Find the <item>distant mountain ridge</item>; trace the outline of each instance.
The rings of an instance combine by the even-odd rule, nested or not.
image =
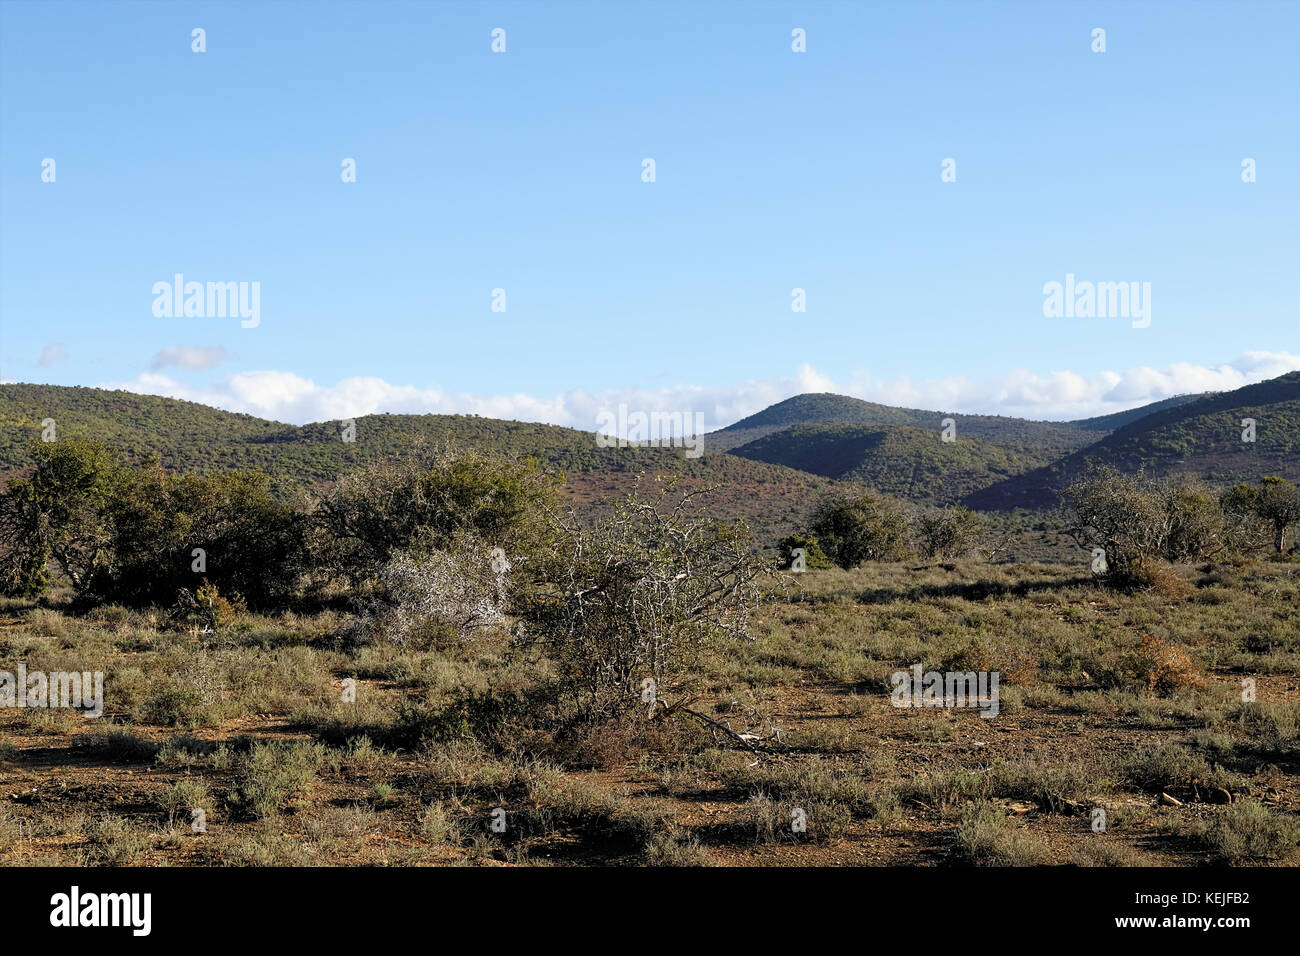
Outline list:
[[[1140,469],[1151,475],[1188,474],[1214,484],[1255,480],[1267,474],[1300,481],[1300,370],[1267,381],[1224,392],[1210,393],[1164,407],[1127,423],[1093,444],[1050,464],[969,494],[963,502],[972,507],[993,510],[1053,507],[1059,502],[1060,491],[1076,476],[1094,466],[1109,465],[1130,473]],[[1244,418],[1254,422],[1254,441],[1243,441]]]
[[[535,457],[566,477],[567,494],[581,506],[629,491],[640,474],[674,479],[684,488],[717,487],[715,512],[721,517],[746,519],[762,532],[793,530],[838,482],[853,481],[921,503],[961,503],[986,510],[1053,507],[1069,477],[1096,463],[1159,474],[1186,472],[1219,484],[1274,474],[1300,480],[1300,371],[1234,391],[1170,398],[1135,410],[1071,422],[1039,422],[1000,416],[963,415],[886,406],[831,394],[797,395],[705,437],[703,457],[686,458],[681,449],[599,447],[594,433],[562,427],[461,415],[370,415],[356,419],[356,442],[342,442],[339,421],[294,426],[178,400],[91,388],[17,384],[0,385],[0,472],[14,472],[30,464],[29,443],[39,438],[42,420],[54,418],[59,438],[93,438],[134,459],[157,453],[166,466],[183,472],[259,468],[285,487],[315,488],[376,457],[427,456],[446,448]],[[1256,420],[1256,442],[1241,442],[1242,418]],[[955,422],[955,441],[945,442],[941,435],[945,417]]]
[[[802,522],[809,507],[831,488],[829,479],[776,465],[713,452],[706,442],[704,456],[688,459],[680,449],[598,447],[595,433],[554,426],[461,415],[369,415],[355,419],[355,442],[343,442],[340,422],[315,423],[299,427],[168,398],[92,388],[0,383],[0,473],[20,471],[31,463],[29,444],[40,439],[43,419],[54,418],[57,438],[96,440],[134,460],[157,453],[165,467],[185,472],[257,469],[271,476],[281,488],[313,489],[373,459],[404,456],[427,457],[447,448],[536,458],[565,477],[565,491],[574,503],[583,506],[630,491],[640,475],[678,480],[683,489],[717,488],[713,509],[720,517],[745,519],[764,535],[792,530]]]
[[[790,427],[802,425],[846,425],[901,426],[939,430],[945,417],[955,421],[958,434],[975,439],[1063,454],[1096,440],[1096,435],[1073,423],[1036,421],[1006,416],[973,415],[888,406],[830,393],[806,393],[783,401],[710,434],[711,448],[729,450]]]
[[[797,425],[767,434],[730,451],[731,455],[772,463],[841,480],[861,482],[877,490],[916,501],[939,504],[953,504],[970,492],[1026,471],[1051,459],[1046,455],[1031,456],[1019,448],[970,438],[944,443],[938,430],[902,426],[840,425]]]

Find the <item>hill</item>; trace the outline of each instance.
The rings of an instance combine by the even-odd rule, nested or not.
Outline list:
[[[839,425],[799,425],[775,431],[730,451],[732,455],[784,466],[840,480],[860,481],[877,490],[912,500],[940,504],[954,503],[974,491],[1050,461],[1042,454],[960,436],[954,442],[943,442],[938,430],[899,426]]]
[[[1140,417],[1092,445],[1053,463],[969,494],[964,503],[971,507],[993,510],[1051,507],[1058,503],[1060,490],[1074,477],[1094,465],[1110,465],[1128,473],[1143,470],[1150,475],[1189,474],[1216,485],[1255,480],[1269,474],[1300,481],[1300,371],[1227,392],[1208,394]],[[1243,418],[1256,422],[1255,442],[1243,441]]]
[[[713,452],[706,439],[703,456],[688,459],[680,449],[597,447],[593,433],[554,426],[459,415],[371,415],[356,419],[355,443],[342,441],[340,422],[315,423],[300,427],[172,399],[95,388],[0,384],[0,472],[16,472],[29,464],[28,444],[39,439],[43,419],[55,419],[58,439],[96,439],[133,460],[156,452],[166,467],[185,472],[255,469],[272,476],[282,488],[317,487],[373,459],[432,455],[444,449],[468,449],[517,457],[534,457],[565,477],[566,492],[580,507],[631,490],[639,474],[679,479],[682,489],[717,488],[711,508],[719,517],[747,519],[764,538],[796,528],[817,498],[831,487],[827,479],[776,465]]]
[[[1109,432],[1156,412],[1177,407],[1197,400],[1212,393],[1197,393],[1192,394],[1176,396],[1128,410],[1090,418],[1071,421],[1066,424],[1085,430],[1097,432]]]
[[[1074,423],[1037,421],[1005,416],[970,415],[888,406],[830,393],[810,393],[793,397],[710,434],[711,449],[731,450],[795,426],[854,425],[879,426],[898,426],[939,431],[945,418],[954,419],[958,436],[1007,446],[1039,463],[1044,463],[1083,447],[1097,439],[1097,434]]]

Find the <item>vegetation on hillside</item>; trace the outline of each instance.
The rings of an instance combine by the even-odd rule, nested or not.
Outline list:
[[[1151,475],[1185,474],[1221,487],[1240,482],[1254,482],[1267,474],[1300,481],[1300,371],[1254,385],[1207,396],[1144,416],[1082,450],[1044,468],[1036,469],[968,494],[963,503],[975,509],[1050,508],[1059,504],[1061,491],[1074,479],[1094,468],[1108,466],[1130,474],[1141,468]]]

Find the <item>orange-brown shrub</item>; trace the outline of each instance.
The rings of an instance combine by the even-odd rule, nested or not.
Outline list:
[[[1137,651],[1125,661],[1125,670],[1151,694],[1166,696],[1181,688],[1204,688],[1206,683],[1197,666],[1183,650],[1172,643],[1151,635],[1144,635]]]

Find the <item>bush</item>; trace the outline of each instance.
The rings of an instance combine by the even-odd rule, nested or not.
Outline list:
[[[1184,581],[1166,564],[1151,556],[1141,555],[1111,569],[1107,579],[1113,587],[1124,590],[1149,592],[1161,597],[1172,599],[1182,598],[1191,593],[1191,587]]]
[[[826,502],[815,514],[811,527],[825,553],[841,568],[850,569],[868,560],[898,560],[908,556],[907,540],[908,528],[901,506],[890,497],[865,491],[860,493],[840,496]]]
[[[1234,865],[1251,862],[1278,860],[1287,856],[1300,842],[1300,824],[1289,815],[1272,811],[1255,801],[1231,804],[1207,825],[1196,828],[1195,836],[1210,851],[1216,862]]]
[[[211,796],[206,786],[202,781],[190,777],[177,782],[170,790],[165,793],[161,802],[163,809],[168,813],[169,823],[175,823],[178,813],[183,821],[190,821],[192,810],[199,809],[210,812],[212,808]]]
[[[200,574],[225,594],[240,593],[252,607],[276,606],[296,591],[306,567],[304,510],[275,496],[268,477],[256,472],[230,472],[213,476],[171,475],[155,465],[127,470],[107,508],[113,529],[112,560],[89,588],[96,598],[132,605],[171,603],[181,589],[192,587]]]
[[[156,457],[137,467],[126,467],[101,445],[77,442],[58,442],[34,446],[35,469],[31,477],[12,479],[0,501],[0,540],[0,582],[7,590],[38,594],[50,586],[46,566],[51,560],[66,576],[79,597],[128,605],[170,604],[180,588],[192,587],[202,573],[225,592],[240,592],[256,605],[272,604],[295,589],[302,566],[302,511],[272,495],[269,478],[255,472],[233,472],[212,476],[178,475],[163,471]],[[195,568],[195,549],[202,549],[207,567]]]
[[[944,509],[933,509],[920,512],[917,516],[915,524],[915,536],[917,540],[917,550],[926,559],[959,558],[975,550],[984,531],[984,523],[976,513],[959,506]]]
[[[172,619],[182,626],[197,627],[208,633],[215,633],[226,630],[238,617],[248,610],[241,595],[235,594],[228,598],[221,595],[218,589],[205,578],[202,585],[193,593],[184,588],[180,589],[172,613]]]
[[[572,519],[555,525],[556,550],[546,563],[542,589],[521,607],[531,634],[524,639],[545,644],[556,662],[562,687],[583,714],[616,714],[642,704],[642,680],[653,678],[661,695],[694,672],[703,651],[722,638],[746,636],[749,619],[760,597],[757,579],[768,571],[752,547],[747,529],[723,525],[690,510],[691,495],[670,507],[659,508],[632,495],[589,529]]]
[[[86,589],[111,555],[111,526],[105,512],[123,471],[115,456],[103,445],[86,441],[35,442],[31,448],[36,467],[30,476],[10,479],[0,502],[0,583],[6,592],[35,596],[45,593],[50,585],[47,565],[52,559],[78,591]]]
[[[120,816],[107,816],[94,821],[87,826],[86,835],[89,859],[92,864],[111,866],[122,866],[138,863],[152,846],[152,839],[148,833],[135,827]]]
[[[816,536],[809,534],[791,534],[779,543],[780,560],[779,564],[782,569],[791,569],[794,561],[794,551],[801,548],[804,552],[804,562],[806,570],[820,570],[832,567],[832,563],[822,549]]]
[[[542,551],[547,512],[555,506],[554,482],[543,474],[536,459],[515,461],[472,454],[459,456],[443,455],[426,467],[414,461],[381,462],[342,478],[325,496],[316,517],[319,537],[316,543],[317,562],[328,571],[358,581],[374,575],[400,551],[409,550],[419,539],[434,549],[446,549],[455,537],[468,533],[523,560]]]
[[[1116,586],[1150,589],[1171,584],[1155,570],[1154,560],[1183,561],[1212,557],[1226,552],[1233,543],[1230,522],[1218,501],[1197,483],[1186,479],[1156,483],[1142,475],[1127,476],[1106,465],[1071,483],[1065,492],[1067,503],[1067,532],[1082,546],[1089,549],[1100,547],[1104,550],[1108,581]]]
[[[1028,866],[1041,862],[1045,854],[1045,849],[1040,842],[1022,829],[998,807],[987,801],[968,806],[963,812],[955,833],[957,846],[970,862],[981,865]]]
[[[254,744],[245,761],[242,781],[236,793],[234,802],[257,818],[275,816],[286,802],[304,795],[324,762],[325,748],[320,744],[274,742],[266,744]]]
[[[504,625],[509,565],[501,551],[495,553],[473,535],[458,534],[440,550],[419,548],[397,552],[380,570],[377,581],[378,593],[358,623],[359,633],[371,639],[378,638],[416,649],[442,645],[448,638],[462,641],[481,628]]]
[[[1123,672],[1143,686],[1147,693],[1166,697],[1179,689],[1190,688],[1204,689],[1206,683],[1197,667],[1184,651],[1175,645],[1152,635],[1143,635],[1138,651],[1125,657],[1121,667]]]
[[[1240,535],[1253,543],[1259,540],[1261,528],[1267,534],[1271,533],[1274,551],[1281,554],[1286,548],[1287,533],[1290,527],[1300,521],[1300,487],[1282,478],[1270,476],[1262,479],[1258,487],[1240,483],[1222,496],[1221,503],[1225,511],[1230,515]]]

